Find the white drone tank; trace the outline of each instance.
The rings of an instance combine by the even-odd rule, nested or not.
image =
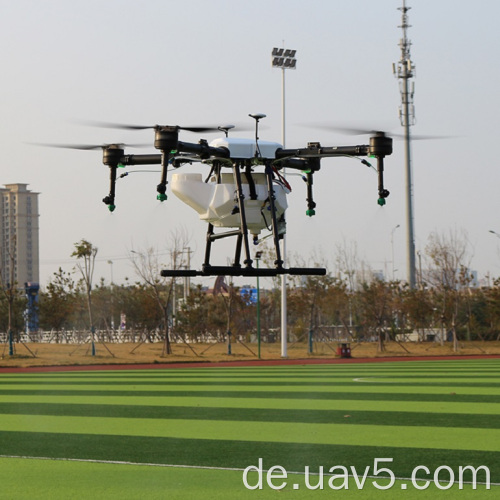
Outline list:
[[[269,159],[276,159],[276,151],[283,147],[280,143],[268,141],[259,140],[257,147],[257,142],[253,139],[229,137],[221,137],[214,140],[210,143],[210,147],[226,148],[229,152],[230,158],[235,159],[249,159],[257,157]]]
[[[217,183],[216,177],[212,176],[208,182],[204,182],[200,173],[177,173],[172,175],[170,186],[173,193],[185,203],[198,212],[200,219],[210,223],[217,227],[240,227],[241,219],[237,209],[238,205],[236,187],[233,174],[229,173],[221,173],[221,182]],[[241,176],[244,203],[247,225],[251,234],[258,235],[261,230],[271,226],[271,214],[267,188],[267,182],[265,173],[251,173],[255,186],[257,200],[250,200],[250,189],[245,175]],[[276,214],[278,218],[284,213],[287,207],[286,195],[289,193],[289,189],[279,182],[273,182],[275,197]]]

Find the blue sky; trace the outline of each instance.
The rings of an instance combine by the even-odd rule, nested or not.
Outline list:
[[[297,50],[298,70],[286,72],[287,114],[287,146],[300,147],[313,140],[329,146],[367,143],[367,136],[353,137],[305,126],[327,122],[403,132],[397,115],[401,97],[391,66],[400,59],[401,0],[300,1],[148,0],[42,0],[0,0],[0,63],[2,68],[0,137],[2,152],[0,184],[22,182],[40,193],[41,284],[60,266],[69,270],[74,243],[85,237],[99,248],[97,276],[111,277],[107,261],[112,259],[115,282],[134,275],[127,256],[131,248],[164,247],[171,232],[179,228],[188,230],[194,263],[201,264],[206,227],[196,214],[173,196],[160,206],[154,193],[160,174],[148,173],[134,174],[118,182],[117,210],[111,215],[101,201],[108,191],[107,170],[101,163],[100,153],[33,147],[30,142],[67,143],[152,142],[152,131],[130,132],[90,128],[76,124],[74,120],[97,120],[128,123],[193,125],[197,124],[250,123],[248,113],[266,112],[261,139],[281,141],[281,73],[270,65],[272,47],[284,45]],[[497,24],[500,14],[500,4],[495,1],[409,0],[411,55],[416,66],[415,93],[416,124],[411,131],[416,134],[451,135],[453,139],[414,142],[413,147],[414,192],[416,249],[424,251],[429,233],[466,230],[471,244],[471,268],[500,277],[500,240],[487,230],[500,231],[500,173],[494,158],[498,135],[500,37]],[[326,159],[316,179],[317,216],[305,217],[305,186],[295,178],[289,201],[287,248],[290,255],[318,253],[333,267],[336,247],[343,242],[356,242],[359,256],[375,269],[392,269],[391,232],[399,224],[393,235],[396,276],[405,278],[405,202],[403,142],[395,142],[395,153],[386,160],[386,184],[391,193],[386,207],[378,207],[376,174],[351,159]],[[180,139],[196,142],[201,137],[187,133]]]

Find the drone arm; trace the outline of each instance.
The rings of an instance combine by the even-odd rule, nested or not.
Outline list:
[[[284,158],[277,161],[273,164],[276,169],[280,170],[284,168],[288,168],[291,169],[304,171],[308,169],[309,165],[308,160],[304,159],[292,158]]]
[[[383,177],[384,165],[384,157],[392,154],[392,138],[388,137],[382,132],[376,132],[370,139],[369,145],[329,147],[323,147],[317,142],[309,143],[307,148],[293,150],[289,149],[281,149],[276,152],[276,160],[284,159],[283,163],[292,162],[296,159],[308,159],[311,163],[309,170],[311,173],[319,169],[319,162],[321,158],[326,157],[353,156],[371,156],[377,158],[378,186],[378,203],[381,207],[386,203],[385,199],[389,196],[389,191],[384,188],[384,181]],[[312,176],[308,176],[307,180],[308,188],[308,215],[314,212],[314,206],[312,206]]]
[[[213,147],[208,145],[207,142],[202,140],[197,144],[178,141],[178,152],[189,153],[197,155],[202,159],[207,159],[213,157],[229,158],[229,150],[225,148],[221,147]]]
[[[293,149],[281,149],[276,152],[276,158],[296,157],[299,158],[330,157],[353,156],[367,156],[369,154],[369,146],[364,145],[356,146],[322,147],[317,143],[310,143],[307,148]]]
[[[162,154],[157,154],[137,155],[131,154],[133,155],[128,155],[121,157],[120,164],[125,166],[132,165],[136,166],[137,165],[146,165],[161,164],[161,160]]]

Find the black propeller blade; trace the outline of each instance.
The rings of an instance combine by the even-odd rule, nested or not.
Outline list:
[[[127,124],[123,124],[108,122],[94,122],[81,122],[87,125],[105,128],[110,128],[126,130],[140,130],[153,129],[157,130],[168,126],[164,125],[143,125]],[[184,126],[174,125],[174,127],[180,130],[184,130],[192,132],[216,132],[220,129],[216,126]]]
[[[134,144],[114,143],[94,145],[80,144],[69,144],[33,143],[29,143],[32,145],[46,147],[67,149],[82,150],[101,150],[113,148],[114,149],[122,149],[126,147],[134,148],[151,147],[151,144]]]
[[[79,121],[75,122],[83,125],[104,128],[109,128],[125,130],[141,130],[152,129],[156,130],[169,127],[166,125],[149,125],[127,124],[123,124],[111,122],[89,121]],[[203,126],[184,126],[176,125],[170,126],[179,130],[183,130],[196,133],[211,132],[222,132],[227,133],[228,130],[236,129],[236,131],[245,131],[252,130],[250,127],[224,123],[223,125],[215,126],[211,125]]]
[[[386,132],[381,130],[360,128],[356,127],[340,126],[329,124],[317,124],[313,127],[341,133],[349,135],[372,135],[383,134],[398,139],[404,139],[406,135],[398,133]],[[411,140],[426,140],[449,139],[454,137],[452,136],[421,135],[420,135],[410,134]]]

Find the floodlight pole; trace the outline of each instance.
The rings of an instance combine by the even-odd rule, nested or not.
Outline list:
[[[281,358],[287,358],[287,340],[288,336],[287,331],[287,278],[285,273],[281,277]],[[282,144],[284,149],[286,146],[286,128],[285,83],[285,69],[283,66],[281,70],[282,74]],[[286,233],[284,233],[282,241],[282,254],[283,266],[286,267]],[[284,170],[282,175],[286,175],[285,170]]]
[[[257,332],[258,354],[258,359],[261,359],[261,322],[260,299],[260,289],[259,274],[256,278],[257,292]],[[259,263],[262,256],[262,252],[258,251],[255,255],[256,265],[257,269],[259,269]]]
[[[285,74],[285,68],[283,67],[281,68],[282,78],[282,104],[281,102],[282,110],[282,137],[281,137],[283,148],[287,147],[286,146],[285,141],[286,143],[286,108],[285,104],[286,100],[285,94],[286,96]]]
[[[113,283],[114,285],[113,276],[113,262],[112,260],[108,260],[107,262],[110,266],[110,275],[111,279],[110,286],[110,298],[111,320],[111,329],[113,332],[115,328],[114,319],[114,299],[113,294],[114,296]]]
[[[285,83],[285,69],[295,69],[296,65],[295,50],[281,48],[273,48],[272,55],[272,67],[280,68],[282,72],[282,144],[284,149],[286,145],[286,128]],[[287,358],[287,279],[284,273],[281,277],[281,357]],[[286,234],[284,234],[282,240],[282,255],[283,265],[286,265]],[[284,169],[283,174],[286,174]]]

